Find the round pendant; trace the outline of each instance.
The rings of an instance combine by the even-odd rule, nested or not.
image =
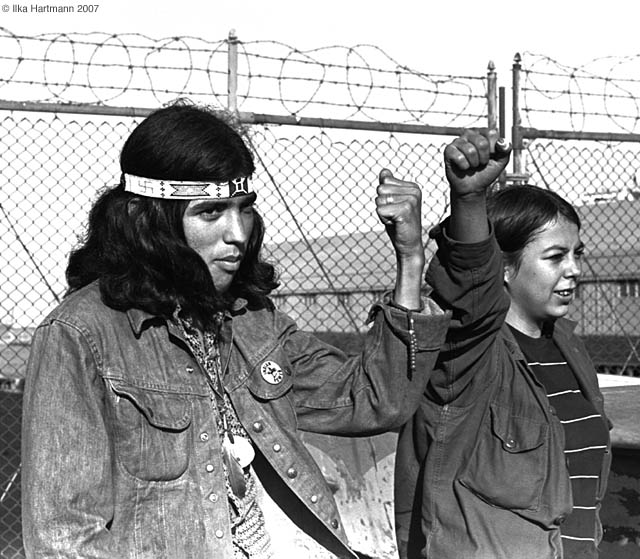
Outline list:
[[[255,456],[255,452],[252,444],[247,438],[236,435],[234,437],[234,441],[231,446],[232,455],[243,469],[248,466],[253,460]]]

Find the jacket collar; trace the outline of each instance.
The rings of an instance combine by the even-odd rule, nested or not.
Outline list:
[[[513,356],[517,360],[526,361],[525,357],[511,330],[509,326],[506,322],[503,322],[501,332],[504,338],[505,344],[508,350]]]
[[[580,386],[590,401],[600,401],[596,375],[593,365],[584,348],[575,337],[574,333],[577,323],[571,319],[559,318],[553,325],[552,336],[560,351],[566,359],[569,366],[574,372]],[[505,322],[502,328],[502,332],[506,346],[515,359],[527,361],[509,327]]]
[[[136,337],[140,335],[146,322],[157,318],[156,316],[141,309],[135,308],[131,308],[126,311],[127,317],[132,330]]]
[[[568,363],[574,372],[580,386],[589,400],[594,401],[601,401],[600,391],[598,385],[596,371],[585,347],[580,341],[575,339],[574,330],[577,323],[564,319],[559,319],[553,335],[554,339]]]
[[[563,318],[559,318],[552,324],[552,338],[561,346],[567,347],[569,338],[572,336],[577,324],[575,321]],[[505,342],[510,352],[518,359],[524,359],[524,356],[508,324],[504,322],[501,330],[504,336]]]
[[[136,337],[139,337],[142,331],[149,321],[160,320],[166,323],[166,320],[144,310],[137,308],[131,308],[126,311],[127,317],[131,328]],[[242,311],[247,305],[247,301],[243,298],[237,298],[233,303],[231,309],[225,313],[226,317],[229,317]],[[170,325],[169,326],[170,330],[174,333]]]

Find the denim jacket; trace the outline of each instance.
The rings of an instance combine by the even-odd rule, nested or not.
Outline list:
[[[102,304],[98,286],[94,283],[69,296],[36,330],[28,367],[24,399],[23,440],[23,533],[27,557],[233,559],[232,540],[219,437],[213,410],[214,396],[194,356],[174,324],[136,309],[121,313]],[[275,489],[273,497],[304,529],[338,557],[353,557],[332,494],[320,471],[298,435],[298,430],[342,435],[375,433],[401,425],[414,411],[445,334],[449,318],[433,304],[415,316],[417,336],[416,373],[411,375],[408,363],[408,313],[385,304],[374,305],[371,316],[374,321],[361,356],[351,358],[297,328],[289,317],[272,309],[253,310],[239,300],[225,318],[221,333],[221,361],[225,369],[224,384],[240,419],[258,452],[254,463],[257,475]],[[267,373],[276,365],[283,373],[278,381]]]
[[[439,247],[426,275],[435,299],[453,313],[450,329],[418,411],[402,431],[399,440],[396,471],[396,522],[398,539],[403,557],[486,559],[557,559],[563,557],[559,526],[574,506],[564,452],[564,430],[539,381],[535,378],[505,321],[510,302],[502,283],[502,256],[493,236],[485,242],[466,245],[447,239],[440,227],[433,232]],[[573,333],[574,323],[560,318],[554,325],[553,338],[573,371],[587,399],[591,401],[605,422],[603,399],[598,387],[596,372],[581,341]],[[597,496],[598,506],[604,495],[611,457],[609,446],[604,459]],[[599,543],[603,533],[598,520],[594,535]]]

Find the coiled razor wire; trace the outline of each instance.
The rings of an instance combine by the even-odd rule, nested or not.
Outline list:
[[[583,131],[609,131],[629,133],[638,133],[640,116],[640,54],[629,56],[611,56],[596,58],[578,67],[564,64],[548,56],[526,52],[522,57],[522,94],[521,107],[523,124],[540,129]]]
[[[74,33],[49,33],[33,36],[19,35],[0,27],[0,98],[18,101],[68,103],[92,103],[100,105],[145,107],[168,103],[178,97],[188,97],[195,102],[226,107],[230,44],[237,48],[237,109],[243,111],[338,119],[353,119],[465,127],[482,124],[487,119],[486,78],[481,70],[477,76],[459,76],[424,73],[401,64],[374,45],[330,46],[304,51],[276,41],[256,41],[242,42],[232,38],[209,41],[194,37],[175,37],[155,39],[140,34]]]

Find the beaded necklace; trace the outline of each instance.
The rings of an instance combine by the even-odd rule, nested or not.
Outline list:
[[[262,512],[257,502],[257,490],[250,464],[256,454],[246,431],[240,422],[222,382],[224,373],[221,364],[218,340],[220,330],[224,317],[223,313],[217,313],[214,322],[214,329],[202,332],[196,328],[190,320],[178,316],[176,311],[177,323],[194,355],[200,365],[215,396],[213,404],[220,438],[227,493],[230,505],[230,517],[235,557],[240,558],[249,557],[259,559],[268,559],[272,557],[269,537],[266,531]]]

